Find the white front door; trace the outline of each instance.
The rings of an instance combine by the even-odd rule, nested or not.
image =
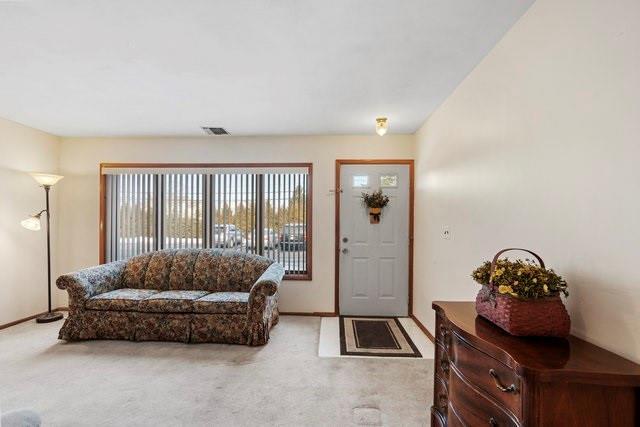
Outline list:
[[[340,315],[387,316],[406,316],[408,312],[408,282],[410,181],[409,164],[342,164],[340,170],[340,222],[339,301]],[[369,213],[362,202],[362,192],[370,193],[379,189],[390,198],[390,203],[383,210],[378,224],[370,223]]]

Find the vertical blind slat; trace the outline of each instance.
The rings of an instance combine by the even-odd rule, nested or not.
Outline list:
[[[172,204],[171,208],[172,214],[170,221],[172,229],[171,232],[171,237],[170,248],[177,248],[177,243],[176,236],[178,224],[177,225],[178,219],[177,211],[178,213],[177,192],[178,192],[177,183],[178,178],[177,175],[171,175],[172,180],[171,191],[172,200]]]
[[[141,253],[140,240],[140,208],[139,210],[140,202],[140,175],[136,174],[134,177],[135,186],[134,191],[134,233],[135,249],[136,253]]]
[[[233,204],[233,208],[232,212],[237,212],[237,189],[236,185],[237,181],[236,178],[236,174],[229,176],[229,183],[230,187],[231,187],[233,182],[233,187],[234,188],[230,188],[230,196],[233,195],[234,197]],[[234,233],[230,238],[233,238],[234,244],[234,248],[237,244],[235,230]],[[233,221],[229,221],[230,223]]]
[[[126,218],[127,232],[127,239],[125,245],[125,249],[128,258],[132,255],[131,244],[131,237],[133,233],[132,208],[133,203],[132,196],[133,193],[132,188],[132,178],[131,174],[127,174],[127,197],[126,195],[127,202],[127,214]]]
[[[145,191],[145,175],[141,174],[139,177],[139,186],[140,190],[139,199],[139,208],[140,222],[139,231],[140,249],[142,253],[147,252],[146,247],[146,219],[145,200],[146,196]]]
[[[282,222],[281,216],[280,201],[280,180],[281,178],[279,173],[277,176],[277,182],[275,190],[275,206],[278,224],[279,228],[283,227]],[[284,241],[282,246],[283,250],[286,246],[286,237],[284,234],[284,227],[283,232],[282,237],[283,235]],[[283,251],[278,251],[277,257],[277,261],[281,263],[281,252]]]
[[[122,255],[122,258],[128,258],[128,255],[126,251],[126,239],[127,235],[126,231],[128,226],[127,215],[127,208],[128,204],[127,195],[127,188],[128,180],[126,174],[122,176],[122,185],[120,189],[120,193],[121,199],[119,203],[121,212],[121,221],[119,224],[119,229],[121,236],[124,236],[120,239],[120,251]]]
[[[146,237],[147,242],[146,249],[148,251],[153,251],[152,240],[152,203],[152,176],[147,174],[146,177],[146,216],[147,220]]]
[[[116,198],[115,202],[116,210],[116,220],[114,224],[109,223],[105,226],[114,228],[114,233],[116,237],[114,245],[116,249],[115,248],[115,253],[111,260],[112,261],[119,259],[121,253],[119,245],[120,244],[120,240],[119,236],[121,235],[119,227],[121,223],[121,208],[120,204],[121,198],[120,194],[121,188],[121,176],[116,176],[115,183],[115,190]]]
[[[294,191],[294,196],[296,197],[295,202],[294,209],[296,216],[296,223],[299,223],[300,215],[300,203],[299,199],[300,195],[300,188],[299,175],[295,173],[294,178],[294,182],[295,186]],[[300,271],[300,249],[296,253],[294,271],[299,274]],[[300,231],[297,227],[298,234]]]
[[[199,237],[198,230],[198,212],[197,208],[198,204],[198,199],[197,201],[198,193],[196,192],[197,182],[197,176],[191,174],[190,179],[190,189],[189,191],[191,204],[190,205],[190,209],[192,213],[190,220],[190,224],[191,230],[190,237],[191,247],[195,248],[199,247],[197,239]]]
[[[106,202],[106,213],[105,222],[100,226],[105,227],[112,222],[112,183],[112,177],[104,177],[106,184],[106,192],[105,196]],[[112,233],[110,229],[105,234],[106,238],[105,245],[105,261],[110,263],[112,252]]]
[[[184,228],[184,217],[183,213],[184,207],[183,202],[184,204],[184,191],[183,182],[184,176],[181,174],[177,174],[177,205],[176,224],[177,228],[175,237],[177,244],[177,248],[181,248],[184,247],[184,241],[182,237]]]
[[[137,174],[135,176],[135,182],[136,184],[134,193],[135,199],[134,205],[135,209],[134,211],[135,215],[135,229],[134,236],[136,249],[136,253],[141,253],[141,245],[140,236],[141,232],[140,228],[141,216],[140,204],[141,196],[141,192],[140,179],[141,175]]]
[[[173,189],[171,183],[173,175],[166,175],[163,181],[165,185],[165,192],[164,199],[163,203],[164,207],[165,218],[163,226],[164,232],[164,238],[163,247],[167,248],[171,247],[170,240],[172,235],[171,228],[173,223],[172,219],[173,209],[171,202],[172,197],[173,193]]]

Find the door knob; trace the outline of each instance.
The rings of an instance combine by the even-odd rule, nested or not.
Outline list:
[[[348,253],[348,249],[347,248],[343,248],[342,251],[343,254],[347,254]]]
[[[347,241],[348,243],[348,238],[347,237],[343,237],[342,240],[342,242],[346,243]]]

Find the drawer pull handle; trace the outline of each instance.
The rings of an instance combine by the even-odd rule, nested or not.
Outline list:
[[[511,384],[510,386],[506,386],[506,387],[502,384],[497,374],[494,369],[490,369],[489,372],[490,375],[493,379],[496,386],[500,391],[505,392],[515,393],[517,392],[517,388],[515,384]]]
[[[498,424],[494,418],[492,417],[490,417],[489,420],[489,424],[491,427],[495,427],[499,425]]]

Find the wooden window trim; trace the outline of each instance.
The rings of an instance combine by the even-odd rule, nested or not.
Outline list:
[[[308,239],[306,255],[306,262],[307,272],[304,274],[292,274],[284,276],[284,280],[293,281],[312,281],[313,225],[313,163],[299,163],[293,162],[291,163],[100,163],[99,170],[99,263],[104,265],[106,258],[106,180],[106,176],[102,170],[106,168],[154,168],[158,169],[163,168],[228,168],[293,167],[302,167],[307,168],[308,172],[307,201],[308,217],[307,215],[307,233]]]

